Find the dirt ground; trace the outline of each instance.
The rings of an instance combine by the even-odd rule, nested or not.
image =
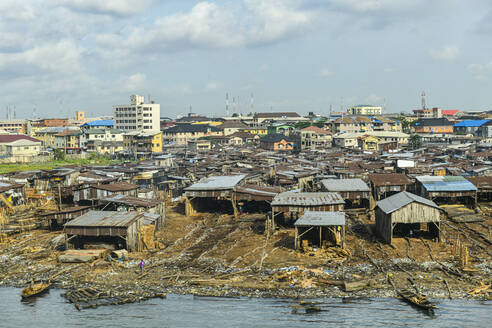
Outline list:
[[[202,213],[193,217],[185,217],[180,206],[167,208],[166,227],[156,233],[159,249],[138,253],[130,253],[129,261],[109,262],[103,258],[88,264],[63,264],[57,262],[57,256],[63,252],[55,250],[54,239],[63,233],[36,230],[11,236],[8,241],[0,244],[0,286],[24,286],[32,281],[51,279],[56,286],[71,289],[89,285],[108,290],[143,291],[181,293],[220,296],[319,297],[325,296],[360,297],[394,297],[395,289],[387,282],[390,277],[397,288],[413,288],[433,298],[490,298],[490,288],[472,289],[491,284],[491,235],[492,219],[489,215],[485,221],[476,223],[457,223],[449,221],[442,225],[443,240],[439,242],[418,238],[394,238],[393,245],[381,244],[373,234],[374,224],[365,212],[347,212],[346,253],[333,249],[302,253],[294,250],[294,229],[280,229],[268,238],[264,233],[264,215],[242,215],[238,220],[229,215]],[[466,247],[469,253],[468,263],[462,266]],[[144,259],[144,269],[141,273],[138,265],[140,259]]]

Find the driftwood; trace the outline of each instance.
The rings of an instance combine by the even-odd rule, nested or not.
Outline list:
[[[374,280],[361,280],[363,281],[351,282],[344,281],[343,286],[345,291],[348,292],[356,291],[364,289],[368,287],[373,286],[376,284]]]

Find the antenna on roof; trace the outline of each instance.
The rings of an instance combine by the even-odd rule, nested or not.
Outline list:
[[[331,103],[330,105],[330,109],[329,118],[331,118],[332,114],[333,105]]]
[[[342,113],[344,112],[344,98],[342,95],[341,100],[340,108]]]
[[[252,114],[254,111],[254,96],[252,92],[250,102],[250,110]]]
[[[226,116],[228,117],[230,116],[229,105],[229,96],[227,92],[226,95]]]
[[[386,113],[386,109],[387,103],[386,102],[386,98],[384,98],[383,107],[382,111],[384,112],[382,113]]]
[[[422,91],[421,98],[422,96],[422,109],[425,110],[426,108],[426,96],[425,91]]]

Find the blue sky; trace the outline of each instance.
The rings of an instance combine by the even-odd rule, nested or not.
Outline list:
[[[3,98],[0,110],[0,118],[5,118],[5,106],[15,106],[18,117],[31,117],[34,107],[38,116],[71,116],[76,109],[85,110],[89,116],[112,114],[112,105],[128,103],[130,94],[136,93],[151,97],[161,104],[162,117],[188,113],[190,105],[199,114],[221,115],[225,114],[225,94],[239,98],[239,108],[249,113],[250,94],[254,94],[254,111],[296,111],[304,115],[310,111],[327,115],[331,104],[337,112],[342,102],[346,106],[362,103],[382,105],[385,99],[388,112],[408,111],[420,106],[420,93],[425,89],[428,106],[467,110],[492,109],[492,0],[252,0],[218,1],[94,0],[0,0],[0,86]]]

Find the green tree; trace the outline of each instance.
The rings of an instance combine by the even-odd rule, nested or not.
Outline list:
[[[324,118],[320,120],[314,124],[316,126],[320,128],[324,128],[325,124],[328,121],[326,120],[328,119]]]
[[[412,149],[416,149],[421,147],[422,145],[422,139],[420,135],[414,134],[409,137],[409,145],[410,145]]]
[[[408,131],[408,130],[410,126],[410,121],[408,121],[406,117],[402,115],[400,115],[398,119],[401,122],[402,126],[402,130],[404,131]]]
[[[61,149],[55,149],[54,152],[54,159],[59,161],[63,161],[65,158],[65,152]]]
[[[308,122],[302,121],[300,122],[296,122],[294,126],[297,129],[303,129],[307,127],[311,126],[311,122]]]

